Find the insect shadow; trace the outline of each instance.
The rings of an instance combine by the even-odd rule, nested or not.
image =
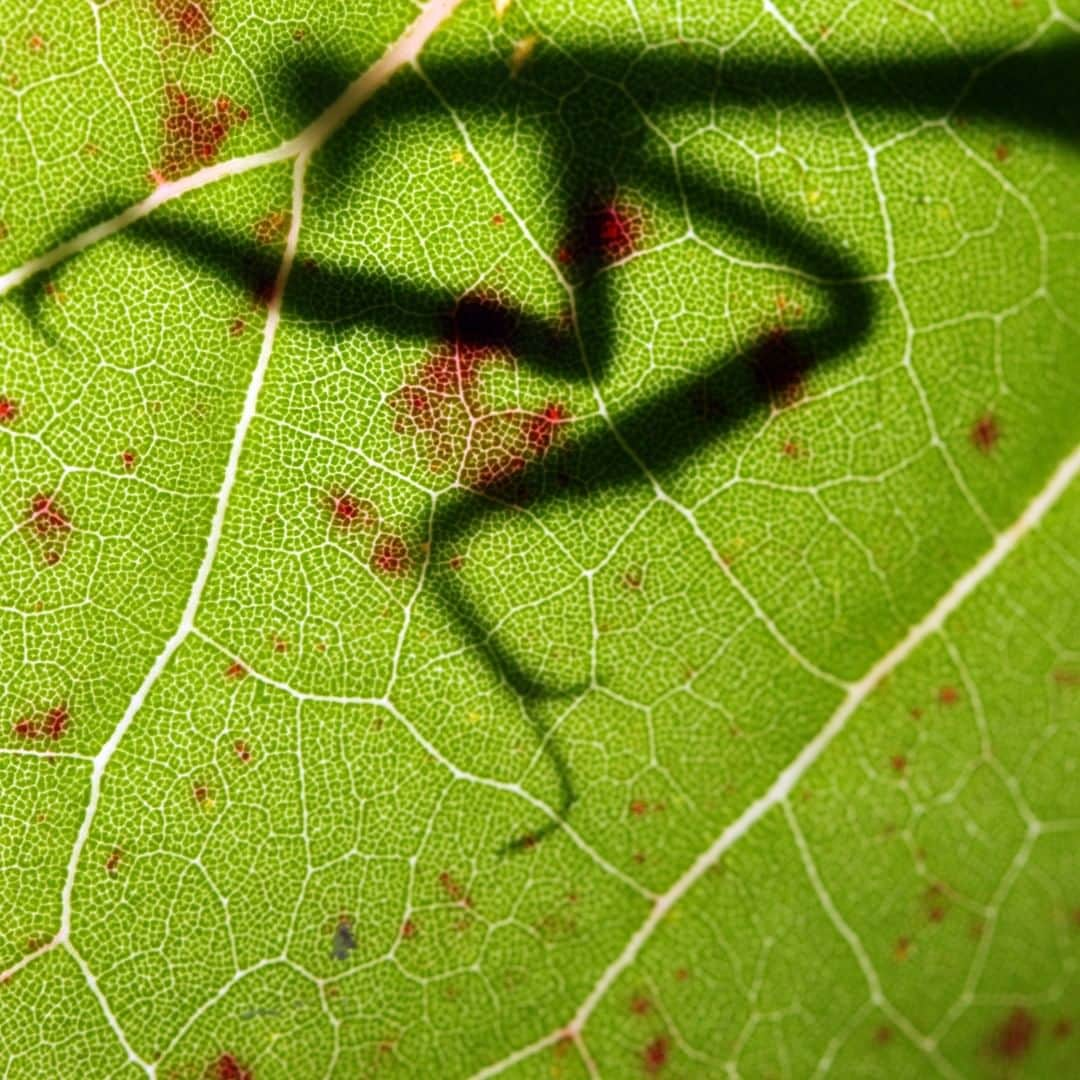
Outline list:
[[[410,119],[451,114],[480,131],[492,116],[510,117],[529,134],[572,254],[565,271],[576,301],[576,340],[550,318],[507,304],[497,343],[554,381],[583,381],[600,390],[615,354],[614,293],[618,271],[601,247],[590,247],[588,216],[625,193],[701,232],[710,228],[811,286],[823,298],[814,318],[778,335],[775,327],[664,387],[645,402],[589,425],[491,484],[466,484],[441,502],[432,525],[431,589],[463,641],[515,695],[558,787],[557,818],[510,840],[503,851],[523,850],[558,828],[577,799],[570,764],[550,721],[551,705],[570,706],[590,684],[555,684],[543,678],[492,627],[493,620],[447,565],[450,556],[494,514],[532,512],[546,503],[582,504],[623,486],[661,481],[720,439],[762,419],[817,367],[853,361],[884,297],[881,269],[831,240],[823,229],[777,206],[766,207],[758,193],[689,164],[656,134],[655,125],[689,113],[721,130],[730,116],[741,127],[761,114],[772,120],[785,109],[816,110],[841,118],[846,108],[864,119],[888,114],[891,129],[979,122],[988,140],[1024,130],[1047,134],[1072,149],[1080,145],[1080,45],[1066,38],[998,59],[989,53],[831,62],[827,73],[803,53],[774,61],[676,46],[639,53],[601,47],[563,51],[541,42],[521,72],[513,72],[505,55],[463,59],[421,58],[417,73],[400,75],[321,149],[321,173],[335,177],[342,191],[366,168],[380,139]],[[344,265],[305,266],[302,255],[282,300],[287,312],[317,330],[369,325],[418,341],[436,341],[460,299],[438,283],[421,283]],[[280,257],[202,224],[150,220],[131,232],[256,291],[274,278]],[[287,122],[300,127],[338,96],[348,81],[343,64],[331,57],[273,73],[286,90]]]

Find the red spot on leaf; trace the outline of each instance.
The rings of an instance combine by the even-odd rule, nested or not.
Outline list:
[[[30,52],[39,55],[45,51],[45,43],[42,37],[37,34],[33,34],[28,40],[28,48]]]
[[[878,1045],[885,1045],[891,1042],[893,1033],[889,1026],[881,1025],[875,1031],[873,1037],[874,1042]]]
[[[670,1046],[668,1038],[664,1036],[658,1036],[645,1047],[642,1055],[646,1074],[657,1074],[667,1062]]]
[[[332,489],[327,497],[327,503],[331,513],[333,524],[345,530],[358,529],[371,532],[377,525],[379,519],[377,509],[371,501],[357,497],[345,490]]]
[[[411,940],[418,934],[418,928],[412,920],[408,920],[401,926],[401,937],[406,940]]]
[[[630,1011],[634,1014],[639,1016],[648,1014],[651,1010],[651,1004],[649,1000],[642,995],[635,995],[630,1002]]]
[[[558,426],[566,421],[567,413],[563,406],[556,404],[548,404],[542,412],[526,418],[524,432],[527,446],[533,454],[542,455],[549,449]]]
[[[1010,157],[1010,149],[1005,143],[998,143],[994,149],[994,155],[997,161],[1003,163]]]
[[[185,91],[174,83],[165,87],[166,109],[164,119],[164,141],[160,161],[156,172],[164,180],[174,180],[215,161],[227,136],[236,125],[243,123],[247,116],[246,110],[233,108],[227,100],[207,101]]]
[[[124,451],[120,455],[120,460],[125,471],[130,472],[134,471],[137,463],[137,456],[134,450],[129,449]]]
[[[897,941],[893,951],[894,959],[898,962],[902,962],[906,960],[910,952],[911,946],[911,939],[905,936],[901,936]]]
[[[223,1053],[216,1059],[211,1068],[210,1075],[213,1080],[254,1080],[252,1071],[243,1066],[232,1053]]]
[[[891,759],[891,765],[894,771],[902,775],[906,770],[907,766],[907,760],[905,756],[901,755],[894,755]]]
[[[18,404],[13,400],[5,396],[0,396],[0,424],[10,424],[18,417]]]
[[[1059,1018],[1053,1026],[1052,1033],[1054,1038],[1060,1040],[1068,1038],[1072,1031],[1072,1022],[1067,1018]]]
[[[784,408],[800,400],[804,392],[804,377],[812,365],[810,360],[796,345],[790,331],[782,327],[773,330],[764,337],[751,352],[750,361],[753,378],[761,393],[766,396],[774,408]]]
[[[42,538],[58,538],[69,532],[72,526],[69,518],[60,505],[55,495],[37,493],[31,499],[28,518],[32,531]]]
[[[497,226],[501,226],[504,222],[504,218],[501,213],[497,213],[492,216],[491,221],[492,225]]]
[[[611,199],[594,198],[585,205],[569,234],[556,251],[556,260],[563,265],[583,265],[587,271],[625,259],[640,247],[645,233],[644,217],[640,209],[623,198],[616,197]]]
[[[435,472],[452,471],[459,483],[478,491],[508,482],[524,470],[529,461],[547,454],[568,416],[563,406],[553,402],[537,410],[514,408],[492,409],[485,404],[481,390],[481,373],[492,364],[511,364],[518,319],[516,314],[488,295],[470,294],[462,298],[444,323],[442,341],[416,372],[390,399],[396,432],[418,439],[428,451],[430,468]]]
[[[991,453],[996,446],[1001,436],[1000,426],[996,418],[991,413],[985,412],[972,425],[969,432],[969,438],[972,444],[980,453],[987,455]]]
[[[398,576],[406,574],[412,565],[409,550],[405,541],[399,536],[387,533],[382,533],[377,537],[371,559],[371,566],[380,573],[392,576]]]
[[[448,562],[449,568],[454,571],[459,571],[464,564],[464,557],[461,555],[453,555]]]
[[[959,701],[959,694],[957,690],[951,686],[945,686],[940,689],[938,693],[938,699],[939,703],[945,706],[951,706],[955,704]]]
[[[155,0],[155,5],[158,13],[169,29],[171,41],[188,46],[200,46],[204,51],[211,52],[212,45],[211,0]]]
[[[990,1049],[997,1056],[1008,1061],[1017,1061],[1028,1054],[1037,1035],[1038,1024],[1033,1015],[1022,1006],[1013,1009],[994,1031],[991,1038]]]
[[[633,816],[640,817],[645,815],[648,810],[648,804],[643,800],[635,800],[630,803],[630,811]]]
[[[247,673],[245,666],[238,661],[233,661],[224,673],[226,678],[235,680],[242,679]]]
[[[466,893],[464,887],[457,882],[449,872],[444,871],[439,874],[438,881],[440,886],[449,898],[462,907],[470,908],[474,905],[472,900]]]
[[[12,731],[14,735],[20,738],[33,741],[46,741],[57,742],[67,733],[70,723],[70,714],[66,705],[60,704],[43,711],[34,713],[17,721],[13,726]]]

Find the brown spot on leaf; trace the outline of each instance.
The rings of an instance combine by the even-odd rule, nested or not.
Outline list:
[[[256,243],[262,246],[266,246],[278,243],[284,238],[289,229],[291,221],[291,212],[283,210],[278,210],[267,214],[256,223],[253,230]]]
[[[1037,1034],[1038,1024],[1033,1015],[1022,1006],[1013,1009],[994,1031],[991,1038],[990,1049],[998,1057],[1008,1061],[1016,1061],[1025,1057],[1030,1050]]]
[[[911,939],[905,936],[901,936],[896,942],[894,946],[893,953],[894,959],[898,962],[902,962],[906,960],[910,953],[911,945]]]
[[[1001,436],[1000,426],[996,418],[987,411],[974,421],[969,432],[969,439],[976,450],[985,455],[990,454],[996,446]]]
[[[642,995],[638,994],[631,999],[630,1006],[630,1011],[634,1014],[640,1016],[646,1015],[650,1012],[652,1007],[649,999]]]
[[[892,1039],[893,1032],[888,1026],[882,1025],[875,1030],[873,1037],[875,1044],[883,1046],[889,1043]]]
[[[122,851],[118,848],[114,848],[109,855],[105,863],[105,870],[111,876],[116,876],[118,866],[122,857]]]
[[[906,757],[903,755],[894,755],[891,759],[890,763],[894,771],[899,774],[905,773],[908,763]]]
[[[947,707],[956,704],[959,700],[959,693],[953,686],[943,686],[938,693],[938,700],[940,704]]]
[[[233,747],[234,752],[241,762],[248,763],[252,760],[252,753],[247,743],[242,740],[234,740]]]
[[[470,909],[473,905],[473,900],[467,895],[463,886],[455,880],[449,872],[443,870],[438,877],[439,885],[449,898],[461,906]]]
[[[245,666],[238,661],[233,661],[225,671],[225,677],[229,679],[237,680],[245,677],[247,673]]]
[[[643,1061],[646,1073],[655,1074],[659,1072],[667,1062],[670,1047],[668,1038],[664,1036],[658,1036],[645,1047],[642,1053]]]

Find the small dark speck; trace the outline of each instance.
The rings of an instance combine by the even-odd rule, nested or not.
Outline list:
[[[349,955],[356,947],[357,943],[349,923],[343,920],[336,927],[333,938],[332,956],[336,959],[343,961],[348,959]]]

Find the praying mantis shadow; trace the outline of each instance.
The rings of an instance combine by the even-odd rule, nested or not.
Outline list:
[[[439,501],[431,526],[430,591],[459,637],[518,702],[559,792],[552,819],[508,841],[503,852],[524,850],[562,826],[577,799],[571,766],[547,713],[569,707],[591,688],[588,679],[552,684],[491,627],[494,619],[447,564],[451,556],[494,515],[533,514],[546,503],[584,505],[627,486],[660,484],[726,436],[764,419],[795,385],[826,365],[854,362],[887,289],[882,270],[828,237],[808,216],[765,204],[759,192],[685,159],[657,130],[686,113],[719,131],[729,115],[743,128],[758,115],[773,121],[789,107],[891,120],[891,126],[949,125],[978,124],[987,137],[1025,130],[1047,135],[1074,151],[1079,143],[1080,47],[1068,39],[998,59],[988,53],[831,64],[827,73],[801,52],[791,60],[773,61],[674,47],[641,53],[598,47],[563,52],[542,42],[519,72],[498,55],[466,60],[423,57],[416,71],[397,78],[320,150],[322,172],[342,182],[364,168],[379,140],[411,118],[450,115],[462,130],[482,130],[495,115],[529,133],[571,256],[560,272],[574,302],[574,330],[508,301],[490,343],[558,384],[585,383],[600,397],[616,353],[615,292],[624,256],[590,240],[590,217],[632,192],[635,202],[685,224],[687,239],[716,233],[722,258],[729,249],[765,272],[800,280],[820,298],[813,319],[765,328],[629,408],[562,430],[549,447],[486,483],[465,481]],[[360,324],[429,344],[445,333],[462,298],[444,285],[327,263],[305,272],[302,251],[281,303],[289,317],[338,334]],[[273,279],[281,254],[236,240],[210,225],[150,220],[132,230],[133,235],[251,288]],[[277,73],[290,87],[298,128],[338,95],[347,81],[341,66],[332,62]]]

